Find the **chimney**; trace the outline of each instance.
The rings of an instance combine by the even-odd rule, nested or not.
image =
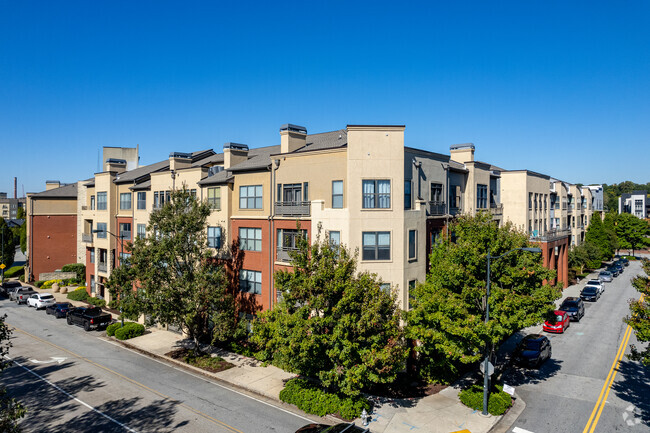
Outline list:
[[[224,169],[228,169],[235,165],[245,161],[248,159],[248,155],[249,149],[247,145],[238,143],[228,142],[223,145],[224,161]]]
[[[107,158],[105,165],[105,171],[109,172],[118,173],[126,171],[126,167],[127,163],[126,160],[122,159],[112,158]]]
[[[305,127],[292,124],[285,124],[280,127],[281,143],[281,153],[289,153],[305,146],[306,144],[307,129]]]
[[[47,191],[61,187],[60,186],[60,181],[56,180],[46,180],[46,191]]]
[[[463,144],[458,144],[450,146],[450,151],[451,159],[459,163],[474,162],[474,155],[475,147],[473,143],[467,143]]]
[[[170,170],[177,170],[191,167],[192,159],[192,155],[189,153],[173,152],[169,154],[169,158]]]
[[[17,197],[17,177],[14,177],[14,199],[18,198]]]

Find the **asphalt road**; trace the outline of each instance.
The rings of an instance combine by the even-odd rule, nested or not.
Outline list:
[[[572,322],[565,334],[548,334],[552,344],[552,358],[543,364],[539,371],[523,369],[514,369],[503,379],[506,383],[514,385],[518,393],[526,403],[526,407],[513,425],[511,431],[518,433],[569,432],[599,433],[620,432],[650,432],[650,371],[637,362],[631,362],[623,355],[619,367],[612,373],[615,360],[620,349],[629,354],[629,344],[636,343],[633,332],[626,332],[627,326],[621,319],[629,314],[628,299],[639,298],[639,294],[630,284],[631,279],[642,272],[639,262],[630,262],[624,273],[606,285],[606,291],[596,303],[586,302],[586,314],[580,322]],[[574,287],[568,295],[574,295],[578,289]],[[622,341],[630,334],[627,344]],[[615,375],[612,382],[610,372]]]
[[[8,354],[16,363],[2,374],[2,381],[14,396],[21,400],[28,408],[27,417],[21,423],[24,432],[160,432],[289,433],[312,421],[256,398],[226,388],[205,378],[148,358],[101,337],[98,331],[85,332],[82,328],[67,325],[64,319],[56,319],[32,308],[1,300],[0,314],[7,314],[7,323],[16,328],[12,340],[13,346]]]

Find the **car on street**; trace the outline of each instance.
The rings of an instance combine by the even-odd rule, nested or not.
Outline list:
[[[85,331],[89,331],[92,329],[104,329],[112,322],[112,317],[109,313],[104,313],[100,307],[77,307],[67,313],[67,321],[68,325],[79,325],[83,327]]]
[[[55,299],[53,295],[49,293],[35,293],[28,298],[26,303],[28,307],[34,307],[38,310],[39,309],[45,308],[50,305],[52,305],[56,303]]]
[[[620,267],[612,265],[611,265],[606,268],[606,271],[610,272],[614,277],[618,277],[621,272],[621,271]]]
[[[53,315],[57,318],[65,318],[70,310],[74,308],[72,304],[68,302],[60,302],[47,306],[45,310],[46,314]]]
[[[551,357],[552,353],[550,340],[545,336],[541,334],[529,334],[522,339],[515,350],[513,357],[515,363],[525,367],[539,367],[545,361]]]
[[[566,297],[559,308],[560,311],[564,311],[570,316],[570,320],[579,322],[585,313],[584,302],[578,297]]]
[[[599,279],[603,282],[611,282],[613,279],[612,273],[608,271],[603,271],[599,272]]]
[[[624,269],[625,266],[620,262],[615,262],[611,265],[609,266],[614,267],[615,267],[619,269],[619,275],[623,273]]]
[[[585,301],[591,301],[595,302],[599,299],[601,294],[597,287],[591,286],[586,286],[581,290],[580,294],[580,298]]]
[[[622,264],[622,265],[626,267],[629,266],[629,260],[625,258],[621,257],[619,258],[618,258],[616,262],[618,262]]]
[[[36,291],[29,287],[23,287],[18,289],[14,292],[12,292],[10,299],[12,299],[18,304],[26,303],[28,298],[32,295],[37,293]]]
[[[585,287],[588,286],[592,286],[597,288],[601,294],[601,296],[604,292],[605,288],[604,289],[604,284],[599,280],[590,280],[586,283]]]
[[[570,324],[570,317],[568,313],[560,310],[555,310],[554,314],[552,319],[546,321],[543,325],[543,331],[553,333],[564,333]]]
[[[321,424],[314,424],[316,423],[306,425],[297,430],[296,433],[368,433],[370,429],[366,428],[360,427],[352,423],[341,423],[333,425]]]
[[[11,292],[13,292],[18,289],[22,287],[21,281],[13,280],[3,282],[0,290],[4,296],[9,296]]]

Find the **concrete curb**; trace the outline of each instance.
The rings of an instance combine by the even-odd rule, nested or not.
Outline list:
[[[504,433],[508,432],[516,420],[521,414],[524,410],[526,406],[524,400],[515,393],[513,397],[514,401],[513,405],[508,412],[499,419],[487,433]]]

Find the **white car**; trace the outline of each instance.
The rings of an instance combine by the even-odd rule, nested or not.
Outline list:
[[[601,295],[604,293],[605,288],[603,283],[598,279],[596,280],[590,280],[586,283],[585,287],[587,286],[591,286],[596,287]]]
[[[46,308],[47,306],[55,304],[56,300],[52,294],[44,293],[39,293],[31,295],[27,300],[28,307],[34,307],[37,309]]]

